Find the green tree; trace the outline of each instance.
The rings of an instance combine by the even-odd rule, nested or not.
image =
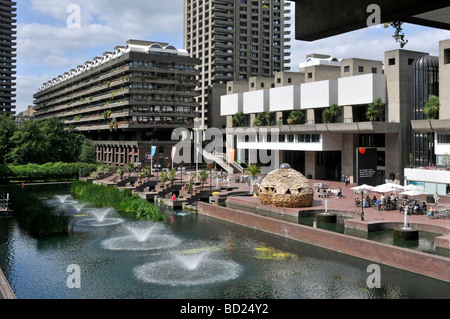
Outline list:
[[[123,179],[123,176],[125,171],[124,167],[120,166],[117,171],[121,179]]]
[[[369,105],[366,112],[366,118],[370,121],[380,121],[384,120],[385,114],[385,105],[382,100],[381,98],[376,98],[373,103],[369,104]]]
[[[232,123],[233,127],[238,127],[243,124],[244,124],[246,116],[245,116],[243,112],[241,112],[236,114],[235,114],[232,119]]]
[[[386,28],[393,27],[395,31],[393,37],[396,41],[398,43],[400,43],[400,47],[403,48],[405,47],[409,40],[405,39],[405,35],[403,31],[403,22],[395,21],[397,22],[393,22],[385,23],[384,27]]]
[[[201,184],[201,188],[203,189],[203,185],[206,180],[208,176],[207,170],[205,170],[207,169],[203,170],[199,172],[198,171],[197,177]]]
[[[261,172],[260,167],[256,166],[257,165],[253,165],[249,167],[245,170],[254,178]]]
[[[168,178],[171,182],[172,186],[176,178],[176,169],[174,168],[170,170],[168,174]]]
[[[324,123],[332,123],[337,121],[340,116],[342,112],[342,107],[336,104],[334,104],[329,108],[324,110],[322,114],[322,119]]]
[[[16,126],[11,116],[2,114],[0,114],[0,164],[6,164],[6,158],[7,154],[11,152],[15,144],[12,142],[12,138],[16,130]]]
[[[426,115],[428,119],[438,119],[439,117],[440,102],[439,97],[432,95],[429,99],[424,108],[424,112]]]
[[[274,113],[270,112],[263,112],[257,114],[253,124],[256,126],[269,126],[274,125]]]
[[[166,170],[165,172],[164,170],[160,172],[159,177],[160,180],[163,185],[168,179],[168,176]]]
[[[7,160],[15,165],[22,165],[30,163],[42,164],[48,162],[48,140],[41,127],[42,125],[42,121],[36,120],[27,120],[15,132],[11,139],[12,143],[14,143],[14,147],[11,152],[7,156]]]
[[[290,112],[290,113],[287,120],[288,124],[303,124],[305,119],[305,115],[303,111],[301,110],[294,110]]]
[[[81,149],[80,154],[78,158],[79,161],[85,163],[90,163],[92,164],[97,162],[96,157],[96,147],[94,143],[90,140],[86,138],[81,146]]]

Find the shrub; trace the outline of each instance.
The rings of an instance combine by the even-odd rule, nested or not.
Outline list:
[[[77,181],[72,184],[71,191],[72,195],[77,199],[90,203],[96,206],[105,207],[112,207],[120,211],[133,214],[138,219],[158,221],[165,221],[166,219],[164,215],[159,213],[158,208],[152,204],[136,195],[132,194],[131,190],[127,189],[121,190],[115,187],[93,184],[81,181]]]

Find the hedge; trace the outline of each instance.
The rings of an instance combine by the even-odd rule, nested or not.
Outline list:
[[[16,166],[12,165],[0,165],[0,181],[4,182],[15,181],[38,181],[71,180],[78,179],[79,176],[86,177],[99,168],[99,164],[75,163],[66,163],[59,162],[55,163],[47,163],[42,165],[34,164],[20,165]]]

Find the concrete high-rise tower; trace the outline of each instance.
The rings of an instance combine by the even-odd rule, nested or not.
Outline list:
[[[14,114],[15,102],[15,87],[16,73],[15,69],[16,45],[16,18],[15,9],[16,2],[5,0],[0,0],[0,114]]]
[[[200,128],[214,127],[221,128],[225,126],[225,118],[220,117],[220,96],[226,94],[226,81],[246,80],[253,76],[273,77],[277,72],[291,70],[288,66],[290,53],[289,38],[290,2],[283,0],[184,0],[184,46],[191,56],[197,58],[202,61],[198,67],[200,72],[198,90],[200,94],[198,98],[200,116],[196,124]]]

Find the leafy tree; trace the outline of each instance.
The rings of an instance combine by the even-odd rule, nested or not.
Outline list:
[[[162,170],[159,176],[159,178],[162,184],[163,182],[163,184],[167,181],[168,177],[167,172],[163,170],[163,172]]]
[[[257,114],[255,119],[254,121],[254,125],[257,126],[270,126],[274,124],[274,114],[271,112],[263,112]]]
[[[342,112],[342,107],[336,104],[334,104],[329,108],[324,110],[322,114],[322,119],[324,123],[329,123],[336,122],[341,114]]]
[[[242,124],[243,124],[245,120],[245,116],[243,112],[241,112],[236,114],[235,114],[232,119],[232,123],[233,127],[238,127]]]
[[[207,170],[205,170],[207,169],[203,170],[199,172],[198,171],[197,177],[201,184],[201,188],[203,189],[203,185],[206,180],[208,176]]]
[[[381,98],[376,98],[373,103],[369,104],[369,105],[366,112],[366,118],[370,121],[375,121],[379,120],[380,121],[384,120],[385,114],[385,105],[382,100]]]
[[[290,112],[290,113],[287,120],[288,124],[300,124],[304,123],[305,117],[305,115],[303,111],[299,110],[294,110]]]
[[[0,164],[6,163],[6,157],[9,152],[11,152],[14,146],[11,139],[14,134],[16,130],[16,126],[11,116],[0,114]]]
[[[124,167],[120,166],[117,171],[121,179],[123,179],[123,174],[124,176],[125,171]]]
[[[176,169],[174,168],[170,170],[168,174],[168,178],[171,182],[173,186],[173,184],[176,178]]]
[[[403,31],[403,22],[396,21],[396,22],[385,23],[384,27],[386,28],[393,27],[395,30],[393,37],[395,39],[397,43],[400,43],[400,47],[403,48],[405,47],[409,40],[405,39],[405,35]]]
[[[81,162],[88,163],[95,163],[97,162],[96,157],[96,147],[94,143],[90,140],[86,138],[81,146],[81,149],[79,157],[79,161]]]
[[[254,178],[261,172],[260,167],[256,166],[257,165],[253,165],[249,167],[245,170]]]
[[[48,162],[48,153],[47,155],[48,147],[48,140],[41,127],[43,122],[36,120],[29,120],[24,122],[14,134],[11,139],[15,146],[11,152],[7,155],[8,161],[15,165],[20,165],[30,163],[42,164]]]
[[[440,102],[439,97],[432,95],[429,99],[424,108],[424,112],[426,115],[428,119],[438,119],[439,115]]]

